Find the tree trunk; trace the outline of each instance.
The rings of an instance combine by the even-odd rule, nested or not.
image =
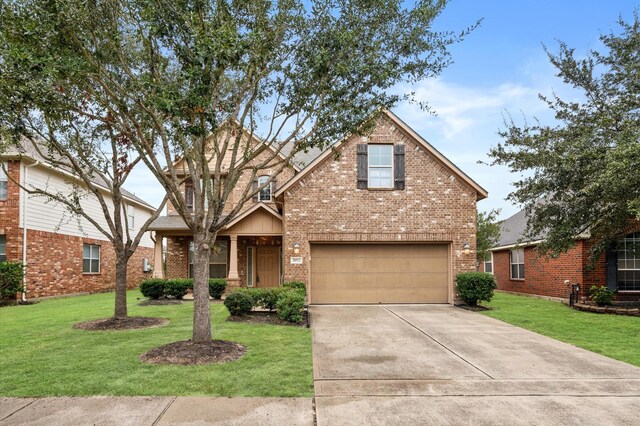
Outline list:
[[[115,283],[115,311],[114,318],[125,318],[128,316],[127,307],[127,268],[129,257],[126,255],[124,250],[115,249],[116,260]]]
[[[210,239],[196,236],[194,238],[193,279],[194,277],[193,287],[194,307],[193,330],[192,342],[197,343],[206,343],[211,342],[212,338],[210,310],[209,291],[208,283],[209,277],[209,261],[211,249]]]

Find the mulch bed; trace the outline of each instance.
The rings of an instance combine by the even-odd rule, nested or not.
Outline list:
[[[224,363],[234,361],[243,356],[245,352],[245,347],[237,343],[223,340],[213,340],[209,343],[194,343],[190,340],[185,341],[180,341],[161,346],[147,352],[139,357],[141,361],[152,364],[200,365],[214,363]]]
[[[138,317],[116,318],[113,317],[109,318],[101,319],[90,321],[77,323],[72,328],[94,331],[112,331],[133,330],[150,328],[163,326],[169,323],[169,320],[165,318],[151,317]]]
[[[294,323],[282,320],[278,317],[276,312],[268,312],[254,311],[248,314],[236,316],[229,316],[226,321],[233,322],[238,322],[260,324],[281,325],[301,327],[306,327],[306,312],[304,313],[302,322],[298,323]]]
[[[473,306],[465,305],[455,305],[458,307],[471,311],[479,312],[486,311],[494,309],[492,308],[480,305]]]
[[[182,304],[182,300],[174,299],[146,299],[137,304],[140,306],[152,306],[173,305],[178,305]]]

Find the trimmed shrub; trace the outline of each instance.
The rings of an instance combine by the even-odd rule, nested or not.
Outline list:
[[[273,287],[275,288],[270,288],[258,289],[262,290],[258,297],[257,301],[257,305],[262,307],[271,311],[275,310],[278,302],[282,294],[286,292],[290,292],[291,290],[286,288],[280,287]]]
[[[213,279],[209,279],[209,292],[210,296],[214,299],[220,299],[226,288],[227,284],[225,279],[221,278],[217,278]]]
[[[304,282],[298,281],[291,281],[289,282],[285,282],[283,285],[284,288],[299,290],[306,296],[306,286]]]
[[[152,299],[158,299],[164,296],[165,292],[165,288],[166,280],[162,279],[154,278],[156,279],[148,279],[141,282],[140,286],[140,290],[144,297]]]
[[[231,315],[235,316],[248,313],[250,312],[253,306],[253,301],[251,297],[247,292],[237,290],[227,295],[224,303]]]
[[[467,272],[457,274],[456,279],[457,289],[460,296],[469,306],[473,306],[477,305],[478,301],[490,301],[493,296],[493,292],[497,287],[495,279],[493,275],[489,273],[479,272]]]
[[[174,297],[176,299],[182,299],[189,289],[193,288],[193,279],[171,279],[165,281],[165,289],[164,291],[166,296]]]
[[[18,262],[12,262],[4,261],[0,263],[0,299],[11,298],[15,298],[16,294],[23,291],[22,280],[24,276],[24,267],[22,263]]]
[[[611,304],[615,297],[615,291],[610,290],[604,286],[595,286],[595,285],[590,288],[590,294],[592,299],[596,304],[598,306],[607,306]]]
[[[289,290],[281,293],[277,303],[277,313],[279,318],[285,321],[293,322],[297,323],[302,321],[303,317],[302,311],[304,307],[305,298],[300,291],[293,291]]]

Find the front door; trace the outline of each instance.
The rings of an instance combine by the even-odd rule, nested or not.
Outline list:
[[[257,287],[275,287],[279,286],[280,266],[280,246],[259,246],[256,248],[257,258],[256,267],[257,271],[256,282]]]

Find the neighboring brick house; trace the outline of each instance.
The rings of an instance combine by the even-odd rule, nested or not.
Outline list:
[[[369,137],[350,136],[319,155],[301,170],[292,166],[277,177],[277,183],[254,199],[221,233],[210,264],[210,276],[226,276],[232,286],[265,287],[281,285],[283,281],[298,280],[307,283],[310,303],[453,303],[456,298],[453,281],[458,272],[475,270],[475,256],[464,252],[475,249],[476,223],[476,202],[486,197],[488,193],[393,114],[386,112],[379,117]],[[162,258],[162,239],[167,238],[166,273],[168,277],[186,276],[190,274],[189,233],[180,217],[169,207],[167,216],[159,217],[150,228],[156,232],[156,259]],[[161,275],[159,260],[155,275]],[[260,174],[269,175],[269,169]]]
[[[592,266],[589,261],[591,245],[588,234],[579,236],[574,247],[556,257],[540,256],[536,250],[536,246],[545,239],[543,234],[527,241],[524,237],[527,225],[527,216],[524,209],[500,223],[501,235],[495,247],[491,248],[491,256],[483,266],[483,270],[492,271],[496,278],[499,290],[564,299],[568,299],[570,290],[565,281],[580,285],[580,297],[589,297],[590,286],[604,286],[617,291],[616,299],[620,301],[640,301],[640,255],[632,249],[633,245],[640,244],[640,227],[632,226],[625,231],[626,235],[617,245],[609,250]]]
[[[16,151],[12,153],[7,152],[0,157],[5,166],[0,168],[0,261],[10,261],[21,262],[26,265],[25,288],[24,298],[34,298],[112,290],[115,283],[115,255],[111,244],[87,219],[71,216],[61,204],[49,201],[43,196],[28,195],[18,184],[28,188],[38,188],[66,192],[71,188],[72,182],[79,183],[73,176],[49,165],[36,154]],[[144,277],[150,276],[150,271],[143,272],[143,263],[152,264],[153,242],[145,233],[138,249],[129,262],[128,287],[137,287]],[[136,232],[156,209],[132,194],[125,192],[125,199],[130,217],[133,221],[131,232]],[[88,195],[82,201],[84,210],[96,213],[92,217],[102,225],[107,226],[98,200]]]

